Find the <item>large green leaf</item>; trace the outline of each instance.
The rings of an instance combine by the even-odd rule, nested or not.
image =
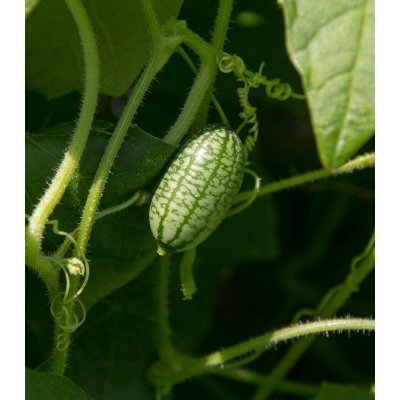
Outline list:
[[[131,126],[128,131],[127,136],[118,154],[101,201],[102,208],[117,204],[128,199],[136,190],[149,184],[156,178],[176,148],[153,136],[148,134],[136,126]],[[53,177],[54,171],[60,163],[69,142],[74,124],[68,123],[53,127],[43,132],[26,134],[26,212],[30,212],[45,189],[48,181]],[[75,208],[75,213],[81,211],[102,155],[110,138],[108,131],[111,124],[97,120],[92,129],[79,169],[75,175],[72,183],[62,201],[61,206]]]
[[[287,44],[289,52],[302,77],[309,105],[320,158],[324,166],[332,168],[341,165],[356,153],[374,134],[374,0],[356,0],[352,1],[342,0],[332,1],[308,0],[283,0],[287,31]]]
[[[323,383],[321,389],[315,397],[313,397],[313,400],[373,400],[375,397],[373,393],[370,389],[356,387],[354,386],[348,386],[335,384]]]
[[[26,368],[25,371],[25,400],[89,400],[92,398],[87,394],[78,386],[71,382],[68,378],[64,377],[36,371]]]
[[[154,259],[156,252],[156,245],[149,228],[148,219],[148,206],[132,206],[122,212],[104,217],[95,224],[90,240],[88,257],[91,261],[91,277],[82,297],[88,309],[99,300],[135,277]],[[123,144],[111,173],[100,205],[101,209],[124,202],[139,188],[148,187],[153,183],[176,148],[153,136],[146,133],[136,126],[132,126]],[[26,134],[26,211],[28,215],[46,187],[48,181],[54,175],[54,171],[60,162],[71,134],[72,124],[64,124],[40,133]],[[96,122],[91,134],[79,169],[72,183],[51,218],[59,221],[60,230],[71,231],[76,228],[89,188],[110,135],[106,130],[110,126],[103,122]],[[49,230],[46,235],[45,249],[52,252],[62,237],[57,237]]]
[[[26,85],[27,89],[41,92],[49,98],[54,98],[75,90],[80,90],[83,76],[82,51],[76,26],[63,0],[42,0],[27,21],[26,30]],[[141,1],[121,0],[117,2],[110,0],[84,0],[83,3],[88,12],[89,17],[94,29],[99,49],[101,86],[100,91],[109,95],[118,96],[125,92],[134,81],[149,57],[150,43],[146,20],[142,10]],[[184,0],[165,0],[161,2],[153,1],[160,23],[164,23],[169,17],[177,16]]]

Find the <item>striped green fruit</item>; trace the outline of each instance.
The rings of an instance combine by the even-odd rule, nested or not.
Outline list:
[[[213,126],[206,127],[196,134],[182,149],[171,164],[162,179],[152,199],[150,207],[150,225],[152,232],[158,243],[158,254],[163,255],[169,252],[181,252],[197,246],[207,238],[217,227],[227,215],[241,187],[244,171],[244,153],[241,141],[234,131],[223,126]]]

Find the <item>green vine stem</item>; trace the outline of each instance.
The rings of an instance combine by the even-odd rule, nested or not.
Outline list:
[[[364,251],[353,259],[350,266],[350,271],[344,282],[328,291],[314,312],[314,314],[327,318],[335,314],[345,303],[353,293],[357,291],[359,286],[374,269],[375,262],[374,239],[376,234],[373,233]],[[271,373],[265,376],[258,389],[251,400],[263,400],[268,398],[273,392],[286,375],[312,344],[313,340],[301,340],[293,345],[282,358]],[[297,313],[294,319],[299,317],[300,313],[305,314],[302,309],[299,314]]]
[[[74,256],[85,255],[92,227],[96,217],[97,208],[110,171],[130,125],[144,96],[150,85],[158,73],[169,59],[181,41],[180,36],[173,36],[167,37],[161,35],[157,20],[153,9],[150,2],[142,0],[143,7],[148,23],[153,45],[151,58],[141,75],[117,125],[113,134],[108,143],[101,160],[89,192],[83,212],[77,235],[77,245],[74,252]],[[64,340],[66,344],[62,349],[55,349],[52,372],[56,374],[63,374],[65,370],[70,344],[70,336],[72,332],[65,332]],[[76,276],[72,276],[70,283],[70,293],[76,293],[81,280]],[[69,302],[67,306],[67,312],[72,314],[75,306],[74,302]]]
[[[233,4],[233,0],[220,0],[212,38],[211,45],[217,53],[222,53],[223,51],[225,42],[231,16]],[[206,94],[202,101],[195,123],[196,124],[195,129],[205,125],[207,121],[208,112],[212,93],[218,70],[218,66],[211,54],[212,59],[210,61],[210,77],[211,75],[210,85]]]
[[[211,93],[211,100],[221,119],[221,121],[225,126],[229,126],[229,122],[222,108],[222,107],[213,93]],[[183,58],[190,68],[195,74],[198,74],[198,70],[197,68],[185,50],[181,47],[179,47],[177,51],[182,58]]]
[[[313,171],[271,183],[266,184],[261,186],[258,192],[257,197],[263,196],[283,190],[330,177],[334,177],[339,175],[353,172],[355,170],[360,170],[371,167],[374,167],[375,163],[375,153],[368,153],[357,157],[338,168],[334,169],[322,169]],[[235,204],[246,201],[253,196],[253,189],[239,194],[235,201]]]
[[[112,166],[130,125],[145,94],[157,74],[163,67],[181,41],[178,37],[166,38],[161,35],[158,39],[154,38],[154,44],[153,55],[150,61],[142,73],[128,102],[101,159],[99,166],[90,189],[89,194],[83,212],[77,239],[80,252],[84,254],[86,249],[94,219],[100,199]],[[153,10],[149,11],[150,7],[148,1],[143,1],[145,7],[147,18],[152,21],[149,25],[154,25],[155,16]]]
[[[206,55],[202,60],[198,73],[181,112],[172,127],[164,138],[165,142],[175,145],[179,144],[190,128],[195,118],[201,104],[202,100],[208,91],[212,81],[210,61]]]
[[[160,359],[164,362],[173,367],[177,358],[171,339],[171,332],[169,324],[169,285],[170,277],[171,255],[166,255],[159,258],[159,274],[157,286],[157,314],[158,312],[157,321],[157,342]]]
[[[187,28],[182,31],[182,41],[194,51],[200,57],[201,63],[198,73],[184,105],[182,111],[172,127],[164,138],[165,142],[176,145],[179,144],[190,128],[195,121],[199,121],[199,112],[203,106],[201,121],[205,119],[209,104],[209,100],[218,69],[216,61],[216,55],[222,54],[223,43],[224,45],[232,7],[232,0],[220,0],[214,31],[214,33],[211,45],[203,40],[200,36],[196,34]],[[207,97],[206,103],[203,103]]]
[[[198,360],[192,360],[182,367],[180,371],[174,374],[168,375],[165,370],[163,374],[150,376],[155,384],[173,385],[186,380],[195,376],[211,372],[216,368],[230,367],[228,363],[248,354],[260,350],[267,350],[282,342],[289,340],[319,333],[326,334],[330,332],[335,332],[352,331],[361,332],[374,331],[375,327],[375,321],[371,319],[351,318],[321,320],[298,324],[268,333],[216,352],[210,354]]]
[[[26,232],[26,262],[39,273],[46,282],[50,292],[53,284],[57,284],[58,274],[54,277],[54,266],[41,256],[41,242],[46,222],[63,195],[77,167],[85,147],[95,113],[99,87],[99,63],[96,43],[94,33],[86,12],[80,0],[66,0],[67,5],[77,25],[83,48],[85,71],[85,77],[82,107],[71,143],[52,181],[31,215]]]
[[[218,367],[235,359],[251,352],[263,349],[268,349],[282,342],[292,339],[299,338],[303,336],[321,333],[326,333],[334,331],[338,332],[350,330],[359,331],[372,331],[376,328],[374,320],[368,319],[345,318],[341,319],[323,320],[303,323],[274,331],[276,332],[266,334],[246,341],[206,356],[203,360],[204,365],[208,368]]]

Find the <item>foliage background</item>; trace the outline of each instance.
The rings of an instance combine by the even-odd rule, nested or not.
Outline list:
[[[200,247],[195,272],[198,290],[192,302],[182,302],[176,267],[171,294],[172,326],[176,343],[181,350],[196,354],[202,354],[287,324],[299,308],[316,306],[326,291],[346,277],[351,259],[363,249],[372,232],[374,224],[374,206],[373,169],[262,198],[242,214],[225,222],[211,238]],[[145,371],[157,357],[154,343],[155,301],[154,297],[155,269],[152,263],[135,279],[130,281],[132,268],[140,271],[142,266],[137,253],[138,243],[143,254],[151,254],[154,245],[145,222],[147,209],[143,208],[125,211],[97,224],[90,247],[93,270],[107,271],[106,280],[114,274],[125,285],[109,294],[93,274],[94,282],[87,295],[98,295],[85,323],[75,336],[67,375],[95,399],[152,399],[153,388],[146,382]],[[258,110],[260,137],[253,159],[254,168],[266,183],[304,171],[321,168],[306,102],[293,101],[279,102],[267,99],[261,91],[251,97]],[[265,70],[269,77],[280,77],[301,93],[301,80],[286,54],[283,13],[274,1],[257,0],[251,3],[251,11],[259,15],[255,25],[247,26],[241,13],[250,9],[246,2],[236,3],[226,50],[241,55],[250,69],[257,70],[261,61],[266,61]],[[368,387],[374,380],[374,350],[369,336],[348,337],[344,335],[318,339],[290,374],[289,378],[319,385],[321,381],[337,382]],[[159,76],[140,111],[136,123],[146,132],[161,138],[176,117],[193,79],[192,73],[178,56],[174,56]],[[79,91],[63,94],[62,90],[50,93],[43,89],[47,85],[28,73],[26,104],[26,129],[38,143],[35,132],[47,132],[47,137],[54,135],[54,126],[72,121],[78,113],[81,102]],[[44,364],[50,355],[52,340],[52,322],[44,286],[28,268],[26,274],[26,366],[33,369]],[[251,394],[251,387],[214,377],[204,377],[176,386],[173,399],[242,399]],[[215,1],[184,2],[179,17],[188,21],[188,26],[208,40],[216,9]],[[95,119],[116,123],[125,99],[123,93],[134,78],[134,71],[124,85],[104,88]],[[339,315],[370,316],[374,315],[374,283],[371,275],[341,311]],[[215,91],[233,127],[239,124],[234,77],[219,75]],[[253,367],[261,372],[269,371],[285,352],[287,346],[282,346],[259,357]],[[45,174],[34,173],[31,167],[43,154],[34,155],[27,150],[27,187],[38,181],[38,188],[46,182]],[[59,216],[71,215],[71,227],[77,217],[68,204],[63,204]],[[27,191],[27,213],[35,202],[36,188]],[[111,16],[120,22],[122,38],[126,34],[121,14]],[[45,243],[48,251],[54,248],[55,237]],[[49,24],[47,34],[55,34],[56,25]],[[371,139],[361,150],[373,150]],[[275,399],[292,398],[276,393]],[[56,152],[54,143],[49,145],[53,156]],[[167,156],[174,149],[161,149]],[[210,120],[218,121],[216,114],[211,113]],[[79,78],[72,86],[79,90]],[[110,232],[117,233],[115,239],[110,238]],[[46,69],[51,60],[43,60]],[[57,136],[56,145],[64,143]]]

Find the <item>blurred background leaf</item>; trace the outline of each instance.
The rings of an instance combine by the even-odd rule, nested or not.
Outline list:
[[[58,97],[81,88],[83,72],[82,51],[76,27],[63,0],[42,0],[27,20],[26,29],[26,85],[27,89],[42,93],[50,99]],[[131,86],[145,64],[149,56],[150,42],[146,21],[140,1],[119,0],[117,6],[115,1],[105,0],[101,1],[91,0],[84,0],[83,4],[87,11],[94,29],[99,49],[101,83],[99,92],[115,96],[121,95]],[[165,0],[161,2],[153,1],[154,7],[158,18],[161,24],[170,18],[178,15],[183,0]]]

